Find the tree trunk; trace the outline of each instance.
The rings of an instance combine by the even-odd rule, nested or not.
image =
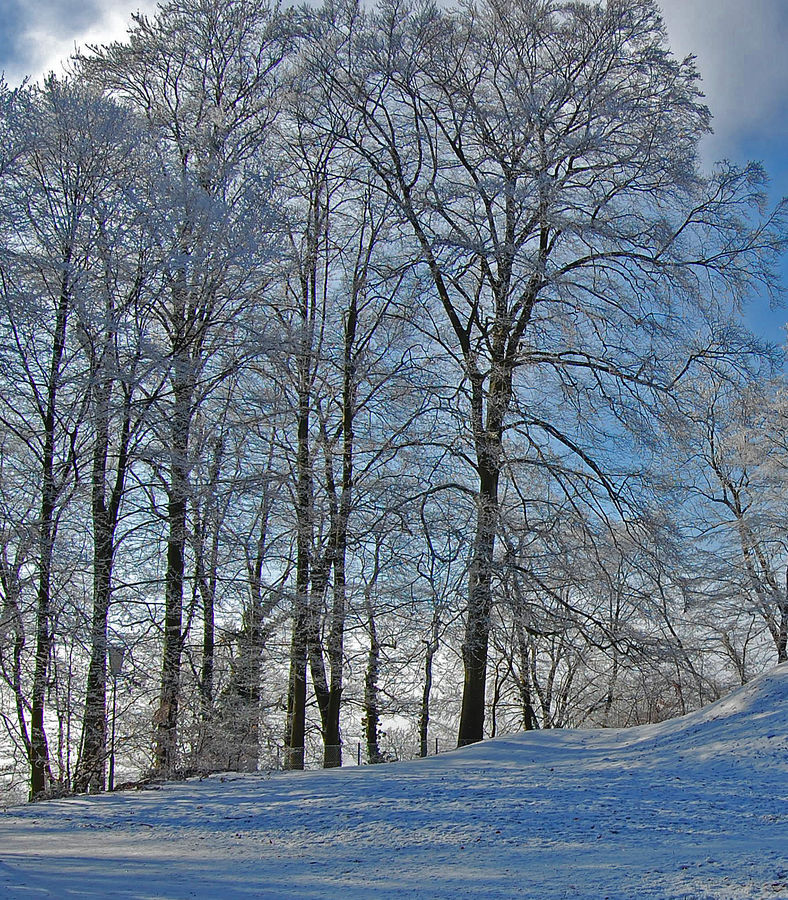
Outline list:
[[[284,767],[290,770],[302,770],[305,764],[305,726],[307,658],[305,597],[299,590],[295,599],[290,656],[290,665]]]
[[[380,719],[378,695],[378,681],[380,662],[380,644],[377,634],[375,620],[371,600],[367,599],[366,603],[370,643],[367,658],[364,692],[364,716],[362,722],[365,738],[367,761],[373,764],[383,761],[379,743],[379,735]]]
[[[107,375],[99,382],[108,354],[114,353],[114,333],[110,332],[105,341],[104,351],[98,363],[92,362],[93,381],[97,383],[93,393],[95,431],[91,493],[94,540],[93,557],[93,608],[91,634],[91,655],[88,673],[81,743],[74,782],[74,791],[95,792],[104,790],[105,776],[107,725],[106,697],[107,627],[111,599],[116,529],[127,469],[131,426],[131,385],[125,385],[122,423],[118,440],[118,456],[108,505],[106,497],[107,462],[110,443],[109,427],[111,380]]]
[[[343,673],[344,631],[346,600],[344,545],[338,551],[334,563],[334,599],[328,645],[328,655],[330,667],[330,679],[323,733],[324,739],[324,768],[340,767],[342,763],[342,744],[340,726],[341,697],[343,688]]]
[[[195,553],[196,557],[196,574],[202,609],[202,631],[203,641],[199,687],[201,703],[201,714],[204,722],[212,719],[214,696],[215,638],[215,605],[217,582],[220,522],[217,493],[223,453],[224,441],[220,437],[215,440],[210,464],[206,510],[197,537]],[[208,564],[206,570],[206,538],[210,539],[210,549],[208,553]]]
[[[477,525],[473,548],[473,555],[469,575],[469,595],[466,616],[465,639],[462,648],[464,668],[464,684],[458,740],[458,747],[482,740],[484,736],[486,672],[492,605],[492,588],[491,583],[494,551],[498,518],[498,456],[500,449],[499,443],[495,453],[480,454]]]
[[[39,580],[37,598],[36,649],[31,704],[30,755],[31,776],[30,800],[45,796],[50,787],[52,779],[49,758],[49,753],[44,721],[44,709],[48,670],[48,664],[52,646],[52,635],[50,629],[50,601],[52,540],[54,528],[51,518],[53,510],[47,500],[42,506],[39,566]]]
[[[321,608],[323,604],[332,565],[331,560],[331,551],[330,546],[324,555],[312,568],[312,581],[306,628],[306,641],[311,679],[320,717],[324,748],[324,762],[326,754],[330,752],[326,740],[329,729],[329,714],[330,690],[326,670],[320,631]]]
[[[470,418],[473,434],[479,483],[477,499],[477,524],[468,579],[468,601],[465,636],[462,651],[465,675],[458,740],[458,747],[484,739],[486,671],[492,608],[492,577],[499,516],[499,481],[501,469],[504,423],[512,396],[512,381],[517,353],[516,347],[529,319],[537,282],[533,282],[516,328],[510,333],[511,324],[503,313],[507,306],[507,297],[496,292],[496,320],[492,330],[492,346],[490,352],[490,373],[486,375],[478,369],[474,355],[466,351],[465,357],[471,389],[470,404]]]
[[[523,724],[525,731],[539,729],[538,720],[533,705],[531,693],[531,682],[529,658],[530,654],[524,628],[518,616],[517,610],[515,610],[515,629],[520,660],[518,683],[523,714]]]
[[[6,640],[10,631],[13,635],[13,659],[10,679],[7,675],[5,679],[13,689],[19,734],[26,755],[29,760],[32,755],[29,735],[26,718],[26,697],[23,687],[22,664],[26,642],[23,621],[19,603],[21,592],[20,572],[25,562],[19,558],[10,564],[4,558],[5,554],[0,552],[0,583],[3,593],[3,604],[0,628]],[[5,673],[4,648],[0,644],[0,658]]]
[[[42,484],[39,530],[39,564],[36,613],[36,640],[35,663],[31,702],[30,753],[30,799],[46,795],[52,780],[47,739],[44,721],[44,711],[49,662],[53,641],[51,626],[51,582],[53,553],[56,530],[55,511],[57,499],[60,492],[55,476],[55,444],[56,410],[70,299],[68,276],[64,274],[57,308],[43,425]],[[67,251],[64,260],[64,270],[68,270],[72,255]]]
[[[207,722],[212,718],[214,695],[215,637],[215,571],[207,575],[201,562],[199,569],[198,580],[202,609],[202,651],[199,686],[201,706],[201,718]]]
[[[107,625],[111,588],[110,576],[112,567],[113,537],[103,526],[101,532],[96,532],[94,539],[94,597],[91,636],[91,655],[88,673],[81,745],[74,781],[74,791],[96,793],[104,790],[105,778],[107,728],[106,697],[107,655]]]
[[[778,656],[778,664],[788,661],[788,569],[786,569],[786,578],[785,593],[782,599],[778,604],[779,619],[778,634],[778,638],[776,643]]]
[[[189,493],[189,465],[188,458],[192,395],[191,382],[191,361],[187,352],[181,351],[175,354],[176,373],[173,388],[174,401],[172,410],[170,480],[167,518],[169,527],[166,558],[164,639],[159,709],[154,718],[155,732],[154,771],[162,777],[171,777],[175,772],[177,760],[177,732],[181,660],[185,635],[182,630],[187,508]]]
[[[310,413],[308,379],[302,372],[302,382],[299,393],[296,505],[297,537],[296,590],[294,602],[290,657],[290,666],[284,762],[285,769],[303,769],[305,764],[305,742],[307,675],[307,629],[309,614],[309,587],[311,574],[312,524],[312,490],[311,463],[309,447],[309,421]]]
[[[334,514],[332,526],[332,558],[334,575],[333,600],[328,645],[328,655],[331,675],[324,727],[324,768],[339,767],[342,763],[342,746],[340,726],[340,716],[344,669],[344,635],[346,612],[346,563],[348,532],[353,492],[354,426],[356,391],[356,366],[354,358],[354,348],[358,318],[357,297],[354,290],[346,319],[344,335],[344,359],[342,409],[342,477],[339,500],[334,496],[332,507]],[[334,481],[332,476],[329,481],[330,491],[334,493]],[[326,464],[330,476],[330,459]]]
[[[441,621],[437,609],[433,613],[431,636],[426,646],[424,673],[424,680],[419,721],[420,757],[426,757],[428,753],[428,731],[430,716],[430,704],[433,676],[432,672],[433,660],[439,646],[438,635]]]

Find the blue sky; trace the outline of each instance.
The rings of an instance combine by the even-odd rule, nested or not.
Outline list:
[[[763,161],[771,179],[772,200],[788,195],[788,55],[788,2],[781,0],[661,0],[672,49],[679,55],[696,54],[707,102],[714,116],[715,133],[703,147],[705,161],[725,158],[739,164],[751,159]],[[17,84],[26,74],[35,78],[59,65],[76,47],[122,37],[132,11],[152,12],[156,5],[150,0],[0,0],[0,67],[10,84]],[[788,310],[771,311],[763,300],[756,299],[748,306],[747,317],[751,327],[766,339],[783,344]]]

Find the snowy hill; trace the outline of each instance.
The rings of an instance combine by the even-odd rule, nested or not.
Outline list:
[[[329,898],[352,900],[375,898],[588,898],[592,900],[726,900],[788,896],[788,666],[782,666],[704,710],[660,725],[620,730],[535,732],[494,740],[425,760],[357,769],[251,776],[227,775],[166,786],[159,790],[72,799],[10,809],[0,816],[0,897],[7,898]]]

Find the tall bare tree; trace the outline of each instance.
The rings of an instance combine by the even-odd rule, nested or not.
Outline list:
[[[30,705],[31,797],[41,796],[54,789],[44,717],[54,633],[52,585],[55,547],[62,512],[78,479],[83,428],[91,393],[89,372],[80,349],[87,339],[80,318],[95,265],[95,246],[101,242],[100,228],[95,213],[112,189],[122,153],[121,122],[117,112],[85,90],[50,77],[42,87],[28,90],[14,126],[29,135],[28,147],[13,176],[4,182],[5,208],[16,224],[15,236],[8,247],[2,282],[10,380],[16,372],[18,393],[13,403],[4,403],[4,424],[22,437],[37,463],[41,484],[40,511],[35,524],[38,537],[36,639],[35,662]]]
[[[176,765],[177,731],[181,661],[185,637],[183,612],[190,488],[191,429],[196,407],[220,378],[224,366],[235,367],[239,350],[233,323],[247,293],[260,290],[260,261],[266,259],[271,216],[266,179],[270,170],[264,159],[267,132],[276,114],[276,72],[290,46],[289,17],[276,14],[269,5],[228,0],[175,0],[161,7],[153,20],[136,15],[127,42],[96,49],[79,61],[80,72],[142,115],[158,140],[160,215],[151,216],[151,230],[157,241],[170,296],[159,312],[170,374],[167,439],[167,529],[164,642],[160,702],[156,717],[155,768],[169,775]]]
[[[697,146],[709,123],[691,61],[677,61],[669,54],[657,5],[651,0],[570,5],[549,0],[495,0],[445,9],[426,3],[391,0],[366,13],[356,4],[326,6],[321,15],[327,24],[315,54],[333,133],[367,170],[369,181],[390,198],[409,237],[411,257],[430,275],[434,305],[435,339],[455,361],[462,391],[470,465],[476,478],[477,522],[469,578],[463,655],[465,675],[459,744],[483,737],[485,688],[505,433],[519,416],[532,443],[560,450],[613,499],[620,490],[580,431],[550,414],[563,390],[578,405],[591,398],[609,417],[641,426],[641,411],[667,392],[698,354],[726,352],[724,335],[714,331],[730,300],[739,300],[750,284],[773,285],[772,263],[780,239],[768,225],[747,223],[762,201],[760,170],[723,167],[707,179],[697,169]]]
[[[151,254],[141,222],[144,215],[138,197],[131,188],[139,185],[138,172],[146,163],[141,151],[147,140],[137,121],[110,101],[96,98],[95,103],[106,119],[102,129],[94,126],[95,152],[108,156],[104,176],[94,187],[91,202],[90,264],[86,269],[74,313],[77,340],[88,367],[89,420],[92,431],[90,494],[93,546],[93,604],[91,624],[90,652],[80,750],[74,781],[75,791],[103,791],[107,750],[107,678],[108,624],[122,503],[140,429],[157,391],[156,381],[150,378],[145,350],[146,309],[159,286],[150,266]]]

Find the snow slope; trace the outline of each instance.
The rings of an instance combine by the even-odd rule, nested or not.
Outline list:
[[[494,740],[425,760],[357,769],[264,775],[229,775],[165,786],[158,790],[69,799],[9,809],[0,815],[0,898],[34,898],[283,898],[470,898],[724,900],[788,896],[788,665],[784,665],[700,712],[659,725],[620,730],[534,732]]]

